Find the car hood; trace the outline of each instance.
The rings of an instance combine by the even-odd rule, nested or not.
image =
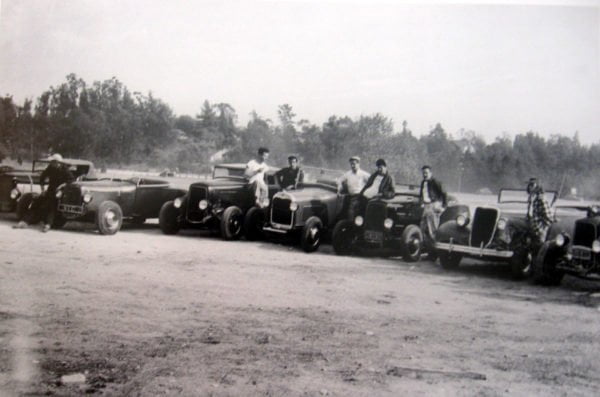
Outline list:
[[[191,187],[207,187],[213,189],[226,188],[237,187],[241,187],[246,186],[248,182],[242,179],[231,179],[224,178],[220,179],[213,179],[201,182],[192,183]]]
[[[333,199],[337,197],[337,193],[334,192],[325,188],[317,187],[306,187],[306,188],[295,190],[291,190],[277,193],[277,197],[288,198],[294,201],[302,202],[306,201],[319,200],[321,201],[329,199]]]

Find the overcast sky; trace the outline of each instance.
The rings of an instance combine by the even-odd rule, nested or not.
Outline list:
[[[276,121],[277,105],[290,103],[299,117],[320,125],[331,115],[355,117],[379,112],[393,119],[397,130],[405,119],[416,136],[426,132],[439,121],[452,134],[463,128],[476,131],[490,141],[505,132],[512,135],[532,130],[546,136],[557,133],[571,136],[578,130],[582,143],[600,142],[600,1],[542,2],[528,1],[529,5],[445,4],[410,5],[405,2],[350,1],[218,2],[145,0],[0,0],[0,94],[11,94],[19,104],[25,97],[36,98],[46,89],[64,82],[67,74],[74,73],[89,83],[115,76],[132,91],[151,92],[171,106],[176,114],[197,115],[204,100],[230,103],[238,112],[240,124],[245,123],[251,110]]]

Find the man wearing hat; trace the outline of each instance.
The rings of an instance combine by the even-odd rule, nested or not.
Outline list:
[[[550,207],[544,196],[544,191],[537,178],[530,178],[527,182],[527,191],[529,195],[528,199],[527,218],[530,226],[534,234],[537,239],[536,244],[539,247],[545,240],[548,231],[553,221],[551,215]]]
[[[361,195],[368,199],[379,197],[388,198],[393,198],[395,194],[394,181],[392,176],[388,173],[386,161],[380,158],[375,163],[377,169],[369,178],[367,182],[361,191]]]
[[[304,179],[304,174],[302,170],[299,166],[297,157],[294,155],[289,155],[288,160],[289,166],[281,169],[275,173],[275,177],[277,182],[282,189],[296,189],[299,183],[302,183]]]
[[[49,164],[40,176],[40,184],[42,191],[39,201],[39,208],[44,225],[42,231],[47,233],[53,223],[56,212],[57,201],[56,200],[56,192],[59,186],[73,181],[74,177],[62,162],[63,158],[60,154],[56,153],[48,157]],[[24,228],[28,224],[22,219],[14,228]],[[44,192],[44,185],[48,186]]]
[[[354,217],[360,213],[361,205],[361,193],[363,188],[366,184],[370,177],[368,173],[360,169],[360,158],[357,156],[353,156],[349,159],[350,167],[351,169],[342,176],[338,181],[338,194],[343,194],[345,193],[349,195],[347,213],[349,220],[354,220]]]

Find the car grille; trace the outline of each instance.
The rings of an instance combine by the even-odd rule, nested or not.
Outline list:
[[[271,223],[286,225],[292,225],[292,212],[289,207],[290,207],[291,199],[275,197],[272,202],[271,211]]]
[[[483,244],[484,248],[492,241],[498,218],[498,210],[494,208],[485,208],[479,207],[475,210],[471,233],[471,246],[479,247]]]
[[[584,222],[576,222],[573,241],[573,245],[585,246],[586,247],[591,247],[593,242],[596,237],[596,230],[593,224],[588,223]]]
[[[82,198],[81,191],[78,187],[74,186],[67,186],[62,190],[63,194],[60,200],[60,204],[79,206],[83,204]]]
[[[365,230],[383,231],[384,227],[384,221],[386,217],[386,212],[387,206],[385,202],[371,202],[367,204],[367,208],[365,214]]]
[[[201,222],[205,217],[207,213],[207,210],[200,210],[198,206],[200,201],[208,198],[207,189],[204,187],[191,187],[189,191],[189,195],[187,203],[187,219],[192,222]]]

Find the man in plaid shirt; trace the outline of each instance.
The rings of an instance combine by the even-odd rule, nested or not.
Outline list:
[[[531,229],[537,238],[536,244],[541,244],[545,241],[546,235],[553,221],[551,215],[550,206],[545,198],[543,189],[539,184],[537,178],[530,178],[527,187],[527,191],[529,195],[528,202],[527,216]]]

